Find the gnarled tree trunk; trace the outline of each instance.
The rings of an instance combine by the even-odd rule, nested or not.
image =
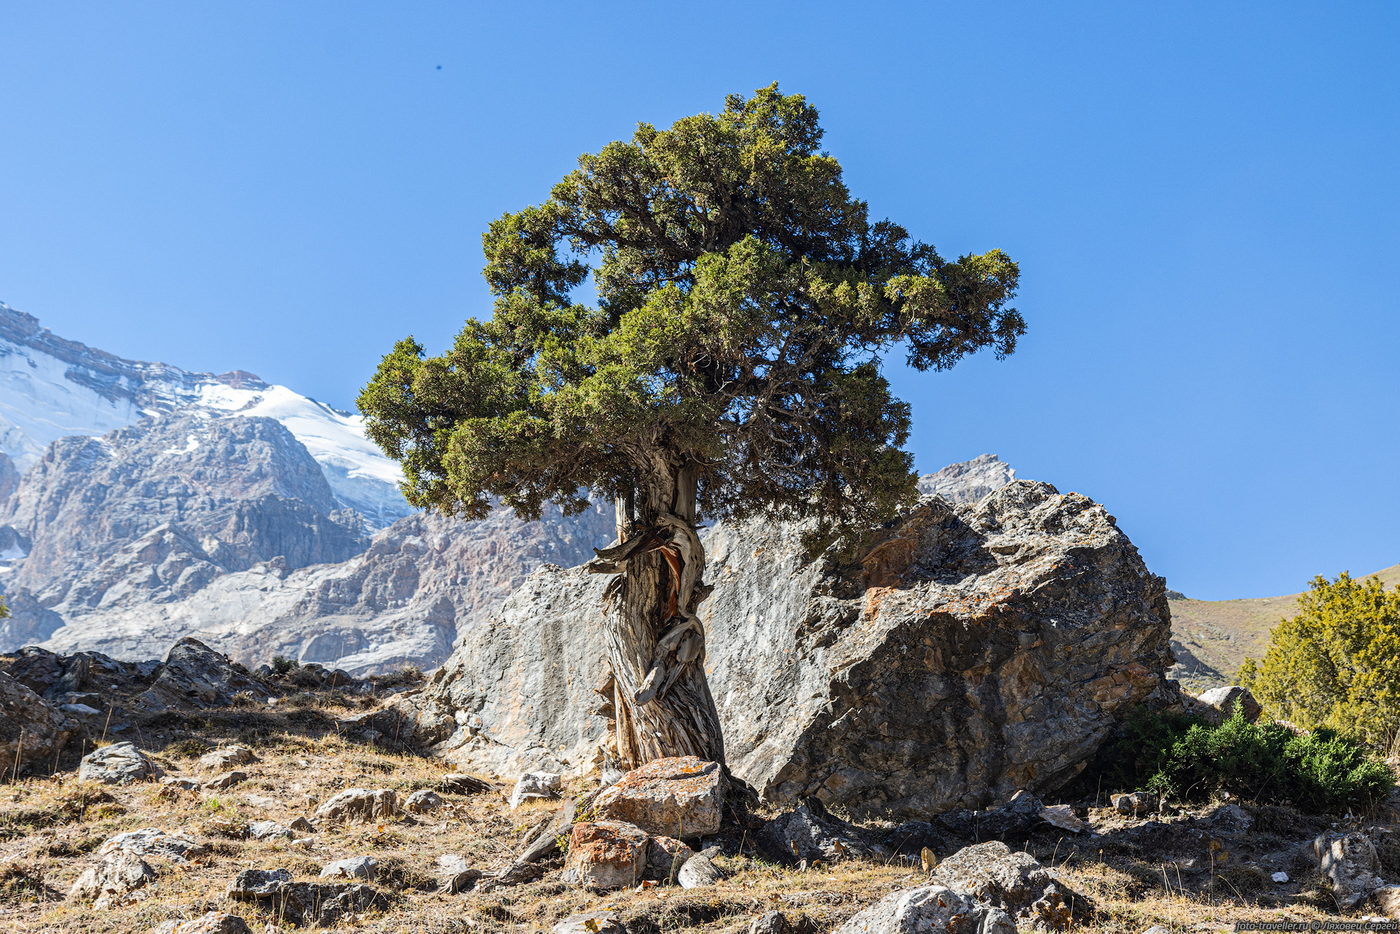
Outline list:
[[[696,531],[696,479],[693,469],[666,470],[631,502],[618,503],[618,544],[598,552],[599,558],[588,566],[592,572],[617,574],[605,592],[611,680],[602,691],[611,697],[605,711],[612,719],[612,738],[618,767],[628,770],[660,757],[690,755],[724,763],[723,741],[716,708],[704,673],[705,642],[697,607],[711,592],[702,579],[706,556]]]

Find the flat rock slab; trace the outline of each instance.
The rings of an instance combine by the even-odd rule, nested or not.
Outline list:
[[[723,774],[719,764],[694,757],[674,757],[655,760],[626,774],[600,794],[595,809],[604,818],[634,824],[648,833],[677,838],[693,838],[718,832],[722,824],[723,810]]]

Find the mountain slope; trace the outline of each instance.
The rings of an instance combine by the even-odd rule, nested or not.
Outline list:
[[[35,464],[52,442],[65,437],[102,435],[154,415],[189,414],[270,418],[284,425],[306,448],[321,468],[339,504],[358,510],[375,529],[413,512],[398,491],[399,469],[364,436],[360,417],[344,413],[283,387],[271,384],[240,370],[218,375],[190,372],[166,364],[131,361],[52,334],[33,317],[0,303],[0,456],[0,495],[4,492],[7,459],[21,474]]]
[[[1231,682],[1246,657],[1260,658],[1267,648],[1270,630],[1282,620],[1295,614],[1299,594],[1272,597],[1215,601],[1193,600],[1180,595],[1169,595],[1173,621],[1173,647],[1181,664],[1180,679],[1190,687],[1214,686]],[[1400,584],[1400,564],[1373,574],[1388,588]]]

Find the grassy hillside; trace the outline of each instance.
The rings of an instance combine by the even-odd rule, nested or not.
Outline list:
[[[1181,666],[1178,676],[1190,688],[1204,688],[1230,683],[1246,657],[1260,657],[1266,649],[1270,631],[1279,621],[1295,613],[1298,594],[1284,596],[1216,601],[1173,598],[1169,600],[1173,621],[1173,646]],[[1400,584],[1400,564],[1375,573],[1387,588]]]

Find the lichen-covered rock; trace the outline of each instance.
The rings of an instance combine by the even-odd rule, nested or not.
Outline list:
[[[399,810],[396,793],[391,789],[369,789],[355,788],[339,792],[319,806],[316,812],[317,817],[329,823],[340,823],[350,821],[366,821],[388,819],[398,816]]]
[[[47,703],[31,689],[8,675],[0,671],[0,759],[12,772],[17,764],[20,772],[52,764],[79,726],[71,717]]]
[[[694,888],[703,887],[717,883],[723,878],[723,874],[707,856],[697,854],[686,861],[681,867],[676,876],[676,881],[682,888]]]
[[[334,861],[324,866],[319,874],[321,878],[336,878],[357,879],[365,881],[373,881],[379,872],[379,862],[372,857],[366,856],[359,856]]]
[[[566,878],[579,886],[597,891],[629,888],[642,881],[647,867],[647,834],[638,827],[619,821],[581,821],[573,825],[565,868]]]
[[[652,834],[680,838],[694,838],[719,832],[723,814],[723,774],[719,764],[690,756],[658,759],[627,773],[599,794],[594,808],[602,818],[629,822]]]
[[[1060,930],[1089,919],[1094,907],[1088,898],[1075,892],[1028,853],[1011,851],[1007,845],[999,841],[990,841],[961,849],[942,861],[933,872],[931,881],[968,895],[983,903],[1003,909],[1014,918],[1054,930]]]
[[[104,784],[123,785],[141,781],[155,780],[163,776],[163,770],[131,742],[122,742],[99,748],[81,759],[78,775],[80,780],[98,782]]]
[[[836,930],[835,934],[926,934],[937,931],[941,934],[1018,934],[1016,925],[1004,910],[984,904],[969,896],[938,885],[928,885],[893,893],[858,913]]]
[[[1171,663],[1169,614],[1162,580],[1148,572],[1136,550],[1102,506],[1042,483],[1015,481],[971,506],[928,496],[851,558],[834,547],[814,561],[803,548],[803,527],[776,522],[719,523],[706,536],[712,596],[700,606],[707,633],[707,670],[725,734],[730,769],[770,801],[787,804],[811,795],[862,814],[923,816],[1007,800],[1016,790],[1050,791],[1072,778],[1133,707],[1145,702],[1177,700],[1164,675]],[[603,679],[606,640],[598,607],[606,581],[597,575],[546,567],[530,577],[477,636],[463,641],[418,697],[420,736],[457,761],[503,773],[538,766],[561,771],[588,765],[608,723],[596,714],[593,690]]]

